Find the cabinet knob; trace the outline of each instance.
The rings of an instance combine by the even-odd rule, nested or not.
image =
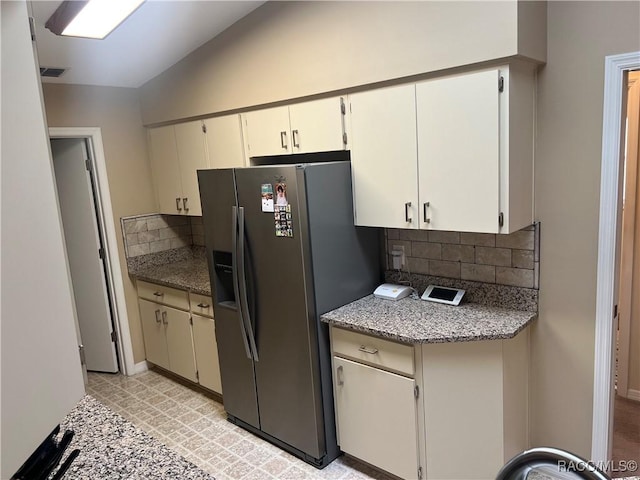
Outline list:
[[[344,384],[343,373],[343,366],[338,366],[337,371],[337,385],[341,386],[342,385]]]
[[[185,211],[188,211],[189,209],[187,202],[188,202],[188,197],[184,197],[183,200],[183,206]]]
[[[159,297],[163,296],[164,294],[163,292],[159,292],[157,291],[153,293],[154,296]]]
[[[286,136],[286,131],[282,131],[280,132],[281,142],[281,146],[283,149],[287,149]]]
[[[209,304],[203,303],[199,303],[197,306],[201,308],[206,308],[207,310],[210,306]]]
[[[176,197],[176,208],[178,212],[181,212],[182,210],[182,208],[180,204],[181,199],[178,197]]]
[[[297,130],[292,130],[292,138],[293,146],[296,148],[300,148],[299,139],[299,131]]]
[[[156,310],[155,311],[155,318],[157,323],[159,323],[161,322],[160,317],[160,310],[158,309]]]
[[[162,323],[165,325],[169,324],[168,323],[167,317],[167,313],[168,312],[164,311],[162,313]]]

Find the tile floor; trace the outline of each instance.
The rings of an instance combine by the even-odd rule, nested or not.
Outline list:
[[[217,480],[237,479],[250,480],[287,479],[296,480],[316,479],[325,480],[362,480],[366,479],[391,480],[391,478],[351,458],[342,456],[322,470],[318,470],[265,441],[228,422],[222,404],[197,391],[176,382],[154,371],[149,371],[130,377],[115,374],[89,373],[88,393],[101,402],[202,469],[215,476]]]

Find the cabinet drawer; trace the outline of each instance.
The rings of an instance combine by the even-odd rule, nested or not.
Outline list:
[[[189,303],[187,291],[180,290],[139,280],[137,283],[138,297],[164,304],[169,305],[182,310],[189,310]]]
[[[213,318],[213,310],[212,299],[207,296],[191,293],[190,294],[190,303],[191,311],[199,315]]]
[[[413,346],[399,343],[373,336],[339,328],[332,327],[332,346],[334,354],[377,366],[411,376],[415,373]]]

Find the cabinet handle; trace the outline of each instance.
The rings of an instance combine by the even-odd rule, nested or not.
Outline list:
[[[338,386],[342,386],[344,384],[343,373],[343,366],[338,366],[337,371],[337,384]]]
[[[201,308],[206,308],[207,310],[210,306],[209,304],[203,303],[199,303],[197,306]]]
[[[411,207],[412,203],[410,202],[406,202],[405,205],[405,221],[408,223],[412,223],[412,219],[410,218],[409,217],[409,208]]]
[[[160,317],[160,310],[158,309],[156,310],[155,311],[155,318],[157,323],[159,323],[161,322]]]
[[[162,313],[162,323],[165,325],[169,324],[168,323],[167,317],[167,313],[168,312],[164,311]]]
[[[427,217],[427,210],[430,205],[430,202],[425,202],[423,205],[423,214],[424,222],[426,223],[430,223],[430,218]]]
[[[181,208],[180,203],[181,199],[178,197],[176,197],[176,208],[178,212],[182,211],[182,206]]]
[[[188,202],[188,198],[186,197],[183,198],[183,202],[184,210],[186,211],[190,210],[189,209],[187,202]]]
[[[157,291],[152,294],[157,297],[161,297],[165,294],[163,292],[159,292]]]
[[[281,146],[283,149],[287,149],[286,138],[286,131],[282,131],[280,132],[281,142]]]
[[[368,347],[364,345],[362,345],[359,347],[359,351],[369,354],[376,354],[378,353],[378,349],[373,347]]]
[[[300,148],[299,139],[298,140],[299,132],[298,130],[292,130],[292,138],[293,146],[296,148]]]

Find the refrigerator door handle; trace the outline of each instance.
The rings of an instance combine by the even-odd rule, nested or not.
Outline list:
[[[234,294],[236,299],[237,311],[239,316],[240,322],[239,322],[246,354],[249,359],[253,358],[250,350],[246,332],[242,310],[239,305],[240,297],[238,273],[237,253],[238,249],[238,221],[237,206],[232,206],[232,223],[231,227],[232,235],[232,275]]]
[[[255,361],[259,361],[257,349],[248,306],[246,281],[245,270],[245,234],[244,229],[245,225],[244,218],[244,207],[238,207],[238,224],[239,228],[238,237],[238,248],[239,258],[238,271],[239,279],[238,283],[240,290],[240,307],[242,311],[242,318],[244,322],[244,327],[248,335],[249,345]]]

